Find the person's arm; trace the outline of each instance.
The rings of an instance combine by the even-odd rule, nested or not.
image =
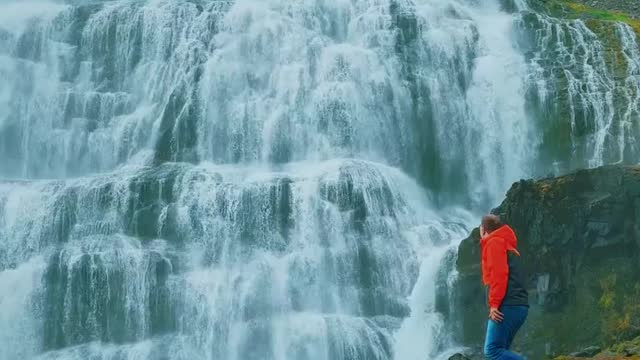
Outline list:
[[[508,281],[508,272],[509,272],[507,256],[507,252],[502,239],[494,239],[486,245],[487,259],[491,269],[489,276],[489,295],[488,299],[489,307],[497,309],[500,307],[506,293]]]

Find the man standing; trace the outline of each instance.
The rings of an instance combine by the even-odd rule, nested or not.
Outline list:
[[[523,357],[509,350],[513,340],[517,332],[526,320],[528,313],[528,295],[525,283],[525,278],[520,263],[520,254],[516,248],[517,244],[517,239],[513,230],[507,225],[502,224],[499,217],[494,215],[483,216],[480,229],[481,241],[480,240],[483,283],[487,286],[488,292],[489,318],[485,340],[484,353],[487,358],[493,360],[523,360]]]

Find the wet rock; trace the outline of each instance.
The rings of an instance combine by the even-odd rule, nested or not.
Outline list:
[[[483,360],[484,358],[483,354],[477,351],[473,350],[465,350],[465,351],[461,353],[457,353],[449,357],[448,360]]]
[[[593,357],[601,352],[601,348],[597,346],[590,346],[578,352],[576,352],[569,355],[573,357],[586,358]]]
[[[500,0],[500,6],[502,10],[506,12],[513,13],[518,12],[519,8],[515,0]]]
[[[457,353],[459,354],[454,354],[454,355],[448,358],[448,360],[472,360],[465,355]]]
[[[44,346],[48,351],[93,341],[101,341],[119,344],[136,341],[149,336],[167,333],[175,330],[176,322],[167,281],[168,277],[173,273],[173,267],[169,259],[159,253],[135,248],[136,240],[115,236],[85,239],[82,250],[76,247],[65,247],[51,257],[45,275],[48,285],[44,291],[45,301]],[[107,244],[120,242],[119,248],[109,249]],[[131,306],[130,304],[149,304],[148,307]]]
[[[622,353],[627,357],[636,356],[640,356],[640,346],[632,346],[634,347],[625,348]]]
[[[635,339],[618,344],[614,345],[608,351],[614,354],[619,355],[626,357],[640,356],[640,337],[636,337]]]

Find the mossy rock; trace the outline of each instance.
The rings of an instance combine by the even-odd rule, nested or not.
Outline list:
[[[531,307],[529,319],[515,340],[530,358],[541,359],[548,354],[568,354],[592,345],[606,346],[633,335],[633,330],[640,325],[640,237],[640,166],[609,166],[596,169],[583,170],[565,176],[534,181],[522,181],[514,184],[507,194],[507,199],[492,212],[501,215],[504,221],[513,227],[518,237],[524,265],[527,273]],[[482,347],[483,324],[486,320],[486,306],[480,282],[477,235],[473,234],[459,246],[458,264],[459,280],[453,293],[457,294],[454,316],[458,316],[460,341],[465,346]]]
[[[596,355],[591,358],[567,356],[560,356],[553,359],[555,360],[572,360],[583,359],[606,360],[625,359],[640,360],[640,336],[634,339],[616,344]]]
[[[557,0],[541,0],[538,9],[545,12],[551,16],[561,18],[572,19],[593,20],[612,23],[618,22],[622,22],[627,24],[633,28],[637,34],[640,34],[640,19],[627,12],[615,9],[605,8],[598,8],[588,5],[581,1]]]

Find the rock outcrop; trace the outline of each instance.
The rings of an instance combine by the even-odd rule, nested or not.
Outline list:
[[[640,337],[639,337],[632,340],[623,342],[612,346],[606,350],[601,352],[599,347],[593,346],[578,352],[571,354],[568,356],[561,356],[554,359],[556,360],[577,360],[582,359],[605,360],[616,360],[621,359],[632,360],[636,360],[640,359]]]
[[[640,166],[610,166],[591,170],[583,170],[570,175],[537,181],[522,181],[513,185],[503,203],[493,211],[514,228],[519,239],[519,246],[528,276],[531,307],[529,319],[519,335],[514,348],[537,360],[549,355],[570,353],[594,345],[604,345],[615,340],[637,336],[640,328]],[[483,338],[487,312],[480,277],[478,234],[477,228],[460,246],[457,263],[459,278],[454,288],[455,308],[452,312],[462,345],[480,348]]]

